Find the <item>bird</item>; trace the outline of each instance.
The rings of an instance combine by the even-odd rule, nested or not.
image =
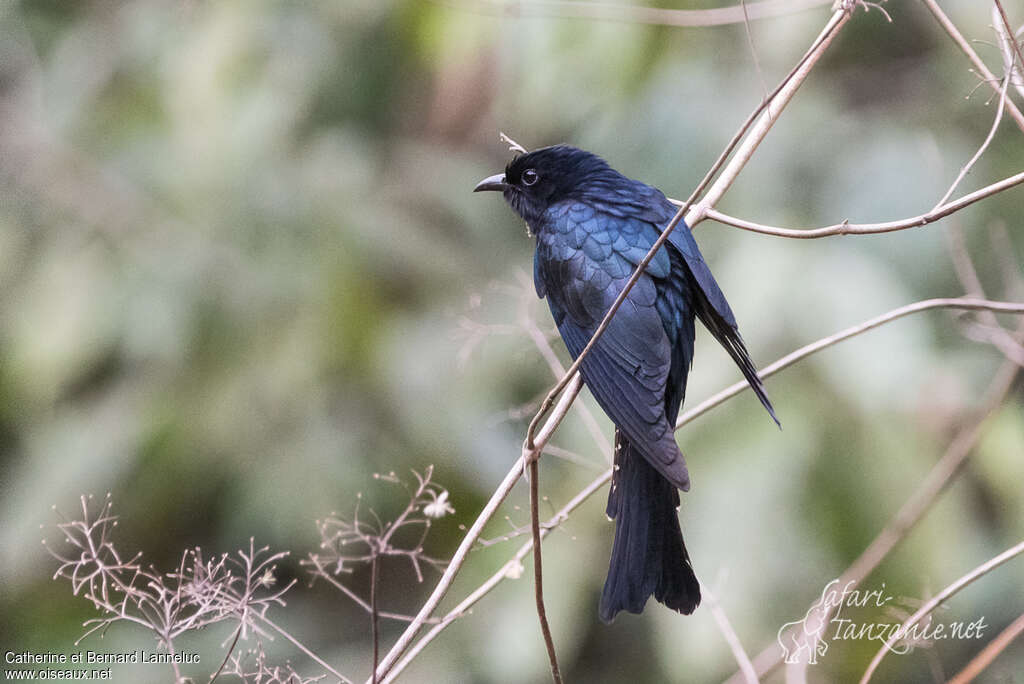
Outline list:
[[[782,427],[741,336],[734,314],[685,223],[681,219],[646,267],[579,368],[584,383],[615,427],[614,465],[606,512],[616,523],[609,566],[599,605],[599,619],[609,624],[621,610],[639,615],[651,596],[670,609],[689,616],[701,601],[700,586],[686,549],[679,520],[680,492],[690,490],[690,477],[684,457],[675,440],[674,429],[694,355],[695,319],[699,319],[730,355],[775,423]],[[546,300],[558,331],[573,359],[577,359],[635,270],[679,209],[659,189],[620,174],[599,156],[564,143],[518,154],[503,171],[477,183],[473,191],[499,191],[536,240],[533,274],[537,296]]]

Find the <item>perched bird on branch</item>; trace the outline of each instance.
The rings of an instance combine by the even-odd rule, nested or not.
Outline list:
[[[679,494],[691,487],[686,463],[673,434],[694,353],[695,317],[699,318],[734,360],[775,423],[779,423],[739,333],[735,317],[684,222],[680,221],[645,269],[604,332],[579,366],[584,382],[616,427],[615,465],[606,513],[617,522],[609,569],[600,604],[600,618],[608,623],[622,610],[640,614],[650,596],[677,612],[690,615],[700,602],[700,589],[685,547],[678,518]],[[557,145],[518,155],[503,172],[482,180],[473,191],[498,191],[527,224],[536,241],[534,280],[538,296],[547,300],[558,329],[573,359],[578,358],[634,271],[678,210],[660,190],[621,175],[597,155],[566,145]]]

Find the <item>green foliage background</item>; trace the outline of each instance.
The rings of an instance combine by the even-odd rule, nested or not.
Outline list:
[[[293,551],[278,578],[304,577],[297,560],[317,546],[314,518],[350,510],[359,491],[383,514],[403,504],[396,492],[374,484],[372,473],[434,466],[458,513],[436,524],[428,550],[446,557],[518,453],[525,422],[508,411],[534,402],[551,381],[547,368],[525,335],[487,336],[460,365],[460,320],[514,325],[519,300],[506,292],[531,265],[532,243],[499,198],[469,191],[508,160],[498,129],[530,147],[564,141],[599,152],[623,172],[685,198],[764,91],[742,28],[678,29],[389,0],[322,2],[43,2],[0,4],[0,616],[3,650],[70,651],[92,609],[50,576],[56,567],[38,540],[54,539],[52,505],[73,514],[80,493],[113,493],[122,546],[169,570],[185,548],[201,545],[210,555],[256,542]],[[879,531],[935,462],[1003,359],[992,347],[966,339],[955,317],[941,311],[906,319],[821,354],[767,382],[785,429],[777,432],[751,396],[741,396],[679,432],[695,483],[680,512],[697,573],[716,593],[751,655],[773,642],[779,625],[797,619]],[[920,3],[890,2],[891,25],[877,12],[858,12],[720,205],[729,213],[778,226],[900,219],[931,208],[985,136],[995,110],[965,61]],[[1005,280],[1022,275],[1021,190],[1013,190],[930,227],[875,237],[790,242],[704,223],[696,236],[735,309],[754,357],[762,365],[825,334],[917,299],[962,294],[948,255],[947,226],[962,227],[990,297],[1020,300]],[[595,620],[612,532],[599,495],[545,546],[549,615],[569,682],[722,681],[736,665],[706,608],[685,619],[656,606],[606,627]],[[988,425],[974,459],[923,522],[866,583],[901,596],[925,597],[1024,536],[1024,402],[1019,385]],[[506,583],[437,641],[408,672],[409,682],[536,682],[547,676],[528,578]],[[311,648],[358,680],[369,668],[368,616],[338,593],[301,584],[277,617]],[[1017,560],[951,601],[939,620],[987,619],[986,641],[1024,610],[1024,564]],[[828,9],[753,23],[752,32],[766,83],[775,84],[817,35]],[[983,643],[948,641],[885,661],[879,681],[933,681],[933,667],[951,676]],[[1022,169],[1021,133],[1008,121],[964,185],[965,191]],[[687,406],[740,377],[727,357],[701,332]],[[834,642],[811,681],[848,681],[859,674],[878,644]],[[598,471],[550,458],[542,466],[544,492],[559,507]],[[382,577],[386,608],[413,612],[430,590],[397,562]],[[476,552],[454,591],[461,597],[503,563],[518,541]],[[986,3],[943,2],[967,37],[993,41]],[[153,646],[147,634],[119,625],[79,647],[112,652]],[[204,660],[188,674],[202,682],[215,667],[227,629],[186,641]],[[599,464],[604,460],[574,418],[554,440]],[[1024,669],[1024,646],[1009,648],[981,681],[1010,681]],[[526,522],[526,491],[520,487],[491,536]],[[167,670],[115,667],[115,681],[170,681]],[[305,660],[275,642],[272,653],[313,674]],[[1012,245],[991,242],[991,228],[1008,230]],[[543,303],[531,309],[545,331],[551,323]],[[999,74],[997,49],[977,45]],[[1024,22],[1024,7],[1007,1],[1012,17]],[[878,610],[862,621],[893,621]],[[365,572],[350,581],[364,592]]]

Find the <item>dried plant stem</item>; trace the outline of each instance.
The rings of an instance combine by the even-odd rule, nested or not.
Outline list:
[[[1021,172],[937,207],[924,214],[900,220],[880,223],[852,224],[845,221],[834,225],[810,229],[793,229],[777,227],[753,222],[731,216],[710,207],[705,213],[706,217],[721,223],[753,232],[780,237],[802,239],[812,239],[840,235],[865,235],[898,231],[927,225],[935,222],[985,198],[1024,183],[1024,172]]]
[[[240,622],[240,623],[234,634],[230,644],[220,665],[214,673],[210,677],[207,684],[212,684],[224,670],[228,663],[238,643],[244,625]]]
[[[994,639],[987,644],[958,674],[948,681],[948,684],[968,684],[980,675],[995,659],[1001,653],[1018,637],[1024,632],[1024,613],[1007,627]]]
[[[944,12],[935,0],[922,0],[942,27],[950,36],[957,45],[971,61],[980,77],[984,82],[989,84],[994,91],[998,92],[999,88],[997,84],[998,80],[988,68],[959,30]],[[1024,114],[1012,101],[1008,101],[1006,105],[1008,112],[1020,129],[1024,132]]]
[[[343,684],[352,684],[352,681],[343,675],[325,661],[304,645],[287,631],[265,616],[260,616],[260,621],[264,624],[272,629],[287,640],[300,651],[323,668],[327,672],[338,679]]]
[[[903,623],[898,631],[888,639],[875,655],[861,679],[859,684],[867,684],[883,658],[897,640],[900,634],[916,624],[924,617],[929,614],[944,601],[989,572],[1024,552],[1024,541],[1014,546],[977,567],[947,587],[936,596],[927,602],[915,613]]]
[[[539,474],[538,459],[534,458],[529,464],[530,475],[529,480],[531,516],[531,526],[533,549],[534,571],[535,604],[542,635],[544,640],[550,664],[552,679],[556,684],[561,684],[562,680],[557,660],[556,651],[547,618],[543,595],[543,577],[542,568],[541,535],[539,519]]]

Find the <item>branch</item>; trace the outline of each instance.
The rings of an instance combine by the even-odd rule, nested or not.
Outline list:
[[[943,11],[935,0],[921,0],[943,28],[974,65],[982,80],[990,85],[994,91],[998,92],[997,79],[980,58],[958,29]],[[1015,121],[1020,129],[1024,132],[1024,114],[1012,101],[1008,101],[1006,106],[1011,116]]]
[[[838,582],[843,586],[856,587],[908,533],[921,519],[970,454],[981,435],[983,424],[1006,398],[1020,369],[1013,361],[1003,361],[986,391],[982,408],[959,430],[943,455],[928,473],[923,482],[871,543],[840,577]],[[755,658],[762,674],[770,671],[781,662],[783,656],[776,641]],[[1024,335],[1024,321],[1017,329],[1017,336]],[[827,615],[820,622],[822,630],[828,622]],[[806,662],[792,666],[806,668]],[[800,637],[810,639],[811,635],[804,634]]]
[[[861,679],[859,684],[867,684],[878,665],[895,642],[905,634],[908,629],[919,622],[922,618],[930,613],[944,601],[989,572],[1024,552],[1024,542],[1021,542],[979,566],[947,587],[935,597],[928,601],[913,615],[904,622],[901,626],[885,643],[875,655]]]
[[[480,600],[505,579],[518,578],[522,571],[521,562],[532,549],[534,543],[532,539],[522,545],[515,555],[486,581],[455,607],[412,648],[392,670],[383,684],[393,682],[415,657],[449,625],[455,620],[464,615]],[[612,469],[607,469],[604,473],[593,480],[575,496],[542,526],[539,534],[543,540],[550,532],[568,519],[569,515],[611,480]]]
[[[1024,632],[1024,614],[1022,614],[981,650],[956,676],[949,680],[948,684],[968,684],[980,675],[994,660],[1011,643]]]
[[[707,607],[711,613],[717,625],[739,666],[746,684],[758,684],[758,678],[755,670],[737,635],[715,595],[708,587],[702,585],[701,589]]]
[[[841,223],[819,228],[805,229],[793,229],[776,227],[749,221],[731,216],[710,208],[705,211],[706,217],[723,224],[758,233],[780,237],[802,239],[813,239],[838,235],[862,235],[892,232],[923,226],[937,221],[985,198],[1024,183],[1024,172],[1021,172],[942,205],[924,214],[902,220],[879,223],[852,224],[845,221]]]
[[[1024,303],[1000,302],[967,298],[945,298],[925,300],[901,307],[816,341],[792,352],[760,370],[759,375],[765,379],[804,358],[821,350],[902,317],[922,311],[940,308],[951,308],[967,310],[978,310],[1007,313],[1024,313]],[[696,418],[748,388],[746,381],[740,381],[723,390],[683,413],[678,419],[676,425],[677,430]]]
[[[740,23],[745,22],[743,4],[720,8],[693,10],[621,5],[573,0],[524,0],[504,2],[497,0],[482,2],[447,1],[439,3],[454,8],[520,16],[551,16],[681,27],[707,27]],[[763,0],[759,2],[747,3],[747,12],[751,20],[786,15],[829,4],[833,0]]]
[[[1024,57],[1017,42],[1001,4],[997,3],[993,7],[993,23],[999,39],[1000,48],[1003,54],[1004,66],[1012,84],[1020,95],[1024,98]]]
[[[995,135],[1002,120],[1005,107],[1008,100],[1007,91],[1011,78],[1009,72],[1004,78],[999,91],[999,101],[992,125],[986,137],[976,152],[960,171],[953,183],[935,206],[942,206],[950,197],[967,174],[989,146]]]
[[[383,679],[397,660],[410,645],[446,594],[484,528],[522,475],[526,459],[521,456],[511,468],[463,539],[434,590],[399,639],[382,660],[377,670],[377,679]],[[582,387],[582,380],[576,377],[561,398],[550,421],[544,427],[537,437],[537,450],[542,449],[562,420]]]
[[[996,30],[1001,39],[1004,48],[1013,52],[1008,60],[1004,58],[1004,62],[1009,62],[1005,65],[1007,70],[1006,78],[1012,81],[1015,70],[1015,64],[1014,55],[1022,70],[1024,67],[1024,54],[1015,38],[1013,29],[1010,23],[1005,10],[1000,0],[993,0],[995,9],[998,13],[1000,21],[996,23]]]
[[[538,459],[534,458],[529,462],[530,476],[529,488],[530,492],[531,526],[533,549],[535,601],[537,614],[550,663],[552,678],[555,684],[562,684],[555,648],[547,618],[543,595],[543,576],[542,569],[541,536],[539,520],[539,474]]]

